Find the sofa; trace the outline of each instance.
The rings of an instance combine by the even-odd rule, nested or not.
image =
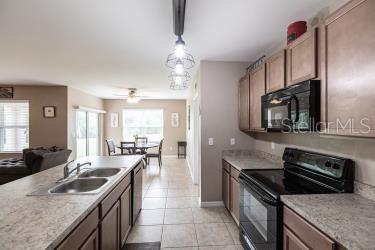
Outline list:
[[[48,148],[28,148],[23,150],[23,155],[22,159],[11,158],[2,160],[0,160],[0,185],[4,184],[8,182],[13,181],[18,179],[53,167],[66,163],[72,151],[68,149],[63,149],[55,146]]]

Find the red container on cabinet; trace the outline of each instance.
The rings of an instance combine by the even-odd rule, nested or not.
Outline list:
[[[306,32],[307,28],[306,21],[298,21],[293,23],[288,26],[287,35],[287,42],[288,44],[296,39],[304,33]]]

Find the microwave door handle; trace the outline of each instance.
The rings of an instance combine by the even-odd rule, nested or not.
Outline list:
[[[293,124],[297,123],[299,120],[300,113],[299,108],[299,102],[296,96],[294,95],[292,95],[288,102],[288,117],[289,121]],[[295,100],[296,106],[296,116],[294,120],[295,121],[292,121],[291,112],[291,104],[292,100]]]
[[[294,99],[296,104],[296,117],[294,121],[294,123],[297,123],[299,120],[300,113],[299,106],[299,102],[296,96],[294,94],[291,99]]]

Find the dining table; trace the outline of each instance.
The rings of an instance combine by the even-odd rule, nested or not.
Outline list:
[[[159,143],[154,143],[151,142],[147,143],[135,143],[135,148],[136,150],[139,149],[144,152],[145,152],[150,148],[158,147],[159,145]],[[121,154],[123,155],[124,154],[124,150],[128,150],[134,149],[134,146],[132,144],[128,144],[124,142],[121,142],[119,147],[118,145],[117,148],[121,150]]]

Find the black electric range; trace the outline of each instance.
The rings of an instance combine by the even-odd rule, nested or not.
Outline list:
[[[241,189],[240,206],[240,236],[242,244],[245,249],[282,249],[282,204],[280,200],[280,195],[307,194],[340,193],[347,192],[353,192],[354,164],[352,160],[334,156],[300,150],[292,148],[286,148],[283,155],[284,169],[242,170],[239,177]]]

